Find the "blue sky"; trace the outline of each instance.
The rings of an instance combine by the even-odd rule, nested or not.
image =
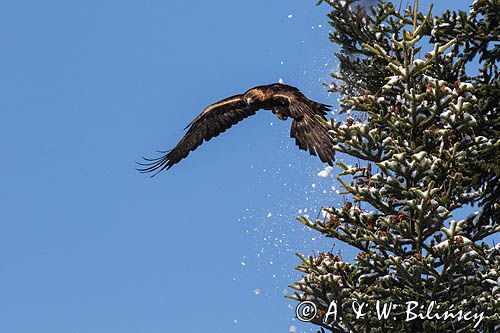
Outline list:
[[[133,170],[141,155],[154,156],[154,150],[171,148],[183,134],[182,128],[208,104],[256,85],[283,80],[298,87],[315,100],[336,105],[336,97],[327,95],[321,85],[336,66],[332,56],[334,48],[327,38],[326,6],[316,7],[313,1],[141,1],[3,1],[0,7],[0,92],[0,132],[2,185],[0,189],[0,331],[12,333],[188,332],[288,332],[290,325],[309,329],[295,321],[282,291],[300,276],[291,269],[299,262],[294,252],[330,251],[332,243],[294,221],[300,209],[315,214],[320,206],[340,204],[342,200],[330,186],[338,186],[333,177],[322,179],[315,174],[323,168],[322,162],[295,148],[288,137],[289,123],[278,122],[269,112],[254,116],[202,147],[170,171],[151,179]],[[425,9],[429,1],[420,2]]]

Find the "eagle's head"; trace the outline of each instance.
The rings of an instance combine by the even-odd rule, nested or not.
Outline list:
[[[260,89],[255,88],[246,92],[244,96],[245,102],[249,105],[256,103],[261,103],[265,100],[266,96],[264,92]]]

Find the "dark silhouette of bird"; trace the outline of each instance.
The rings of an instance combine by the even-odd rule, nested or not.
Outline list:
[[[186,128],[187,132],[177,145],[171,151],[163,152],[162,156],[152,159],[144,158],[145,163],[137,163],[142,166],[137,170],[145,173],[154,171],[154,175],[163,170],[168,169],[188,156],[188,154],[202,144],[204,140],[208,141],[222,133],[240,121],[254,114],[261,109],[270,110],[281,120],[292,118],[290,137],[295,139],[295,143],[300,149],[309,151],[311,155],[318,156],[323,162],[333,165],[334,153],[334,145],[333,138],[329,135],[328,130],[322,123],[330,106],[310,100],[295,87],[279,83],[254,87],[242,94],[226,98],[207,107]]]

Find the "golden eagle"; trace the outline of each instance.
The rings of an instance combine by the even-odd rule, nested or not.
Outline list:
[[[296,145],[301,149],[309,150],[310,154],[317,156],[324,162],[333,165],[334,152],[333,148],[334,143],[326,128],[316,116],[324,119],[330,106],[310,100],[295,87],[279,83],[254,87],[242,94],[236,95],[222,100],[209,106],[186,127],[187,132],[177,145],[171,150],[166,152],[158,158],[152,159],[144,158],[146,163],[139,163],[142,167],[137,170],[141,172],[153,172],[157,173],[165,169],[169,169],[174,165],[186,157],[206,140],[207,141],[225,131],[242,120],[254,114],[260,109],[271,110],[281,120],[286,120],[289,116],[292,120],[290,137],[295,138]]]

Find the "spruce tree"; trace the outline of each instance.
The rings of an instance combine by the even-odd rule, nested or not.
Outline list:
[[[333,80],[329,90],[341,95],[338,119],[325,123],[336,143],[335,150],[348,156],[351,163],[337,163],[341,170],[338,178],[348,202],[341,207],[325,208],[327,218],[314,220],[306,216],[299,217],[299,221],[325,235],[355,248],[359,252],[353,262],[347,262],[337,255],[326,253],[307,257],[299,254],[301,262],[297,269],[303,273],[303,279],[290,286],[296,290],[290,297],[300,301],[311,300],[319,309],[311,322],[323,331],[340,332],[500,332],[500,245],[492,244],[492,237],[500,231],[500,137],[498,60],[500,55],[499,38],[500,1],[496,0],[478,0],[471,4],[469,13],[450,11],[434,17],[431,8],[422,14],[416,1],[405,9],[398,8],[390,2],[381,2],[369,9],[356,6],[356,0],[339,1],[327,0],[332,11],[327,15],[332,28],[331,41],[339,45],[339,72],[332,74]],[[413,301],[426,305],[435,302],[433,314],[445,311],[484,314],[482,321],[452,319],[418,319],[406,321],[405,307],[395,308],[388,319],[379,319],[376,315],[376,302],[402,304]],[[325,316],[333,300],[339,305],[339,318],[334,322],[324,322]],[[365,303],[369,310],[365,316],[357,318],[351,307],[353,301]],[[464,209],[474,212],[465,218],[457,217]]]

